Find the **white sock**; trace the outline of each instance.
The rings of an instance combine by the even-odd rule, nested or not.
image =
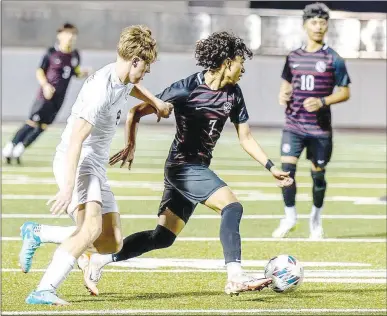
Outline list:
[[[99,261],[102,265],[103,266],[104,266],[115,261],[113,259],[113,254],[108,254],[102,255],[98,254],[94,254],[93,256],[97,256]]]
[[[23,143],[20,142],[13,148],[12,155],[14,158],[19,158],[23,153],[25,149],[25,147]]]
[[[227,271],[229,280],[234,277],[242,274],[243,272],[240,262],[230,262],[226,264]]]
[[[291,222],[296,222],[297,220],[297,214],[295,206],[291,207],[286,207],[285,205],[285,210],[286,220],[287,220]]]
[[[12,142],[8,142],[10,143],[7,143],[5,147],[3,149],[2,153],[5,158],[10,158],[12,157],[12,153],[14,146]]]
[[[59,244],[61,243],[73,234],[77,228],[76,226],[66,226],[68,227],[45,225],[38,225],[38,226],[34,232],[40,237],[42,243],[55,243]]]
[[[37,288],[37,291],[48,290],[52,290],[56,291],[60,284],[65,280],[75,264],[76,258],[66,251],[58,247],[53,256],[53,258],[45,273],[40,282]]]
[[[324,207],[321,207],[319,208],[313,205],[312,208],[312,210],[310,216],[310,223],[311,229],[317,226],[320,226],[321,224],[321,215],[323,208]]]

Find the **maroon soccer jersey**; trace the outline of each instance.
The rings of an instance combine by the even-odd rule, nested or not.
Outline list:
[[[80,57],[77,49],[69,53],[65,53],[54,47],[50,47],[44,56],[40,66],[44,71],[48,81],[55,89],[55,98],[59,100],[60,99],[64,99],[71,77],[75,74],[75,68],[80,65]],[[44,98],[43,93],[40,87],[38,98]]]
[[[291,52],[287,57],[283,71],[282,78],[292,84],[292,95],[286,113],[286,121],[284,129],[304,135],[327,136],[331,136],[331,113],[329,108],[320,110],[316,112],[307,112],[303,106],[304,100],[310,97],[319,98],[329,96],[333,91],[335,86],[349,86],[350,80],[344,61],[334,50],[325,45],[320,50],[311,53],[305,51],[303,47]]]

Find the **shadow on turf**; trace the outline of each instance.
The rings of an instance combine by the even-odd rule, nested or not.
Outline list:
[[[82,295],[84,296],[76,295],[68,295],[68,297],[76,297],[80,300],[70,300],[75,303],[78,302],[85,302],[92,301],[97,302],[104,301],[113,302],[117,301],[140,300],[166,299],[170,299],[180,297],[189,297],[212,296],[216,296],[225,295],[224,292],[218,291],[220,292],[210,291],[203,291],[199,292],[187,292],[165,293],[150,293],[139,295],[134,295],[130,293],[124,294],[126,293],[103,293],[96,297],[92,298],[88,295]]]

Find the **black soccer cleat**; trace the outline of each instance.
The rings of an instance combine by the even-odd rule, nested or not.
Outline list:
[[[6,162],[9,166],[11,163],[11,158],[10,157],[6,157]]]

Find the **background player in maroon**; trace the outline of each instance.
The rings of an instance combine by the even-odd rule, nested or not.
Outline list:
[[[283,71],[279,99],[279,103],[286,107],[286,122],[282,134],[281,157],[283,170],[290,172],[290,177],[295,178],[297,161],[303,150],[307,148],[307,157],[312,163],[311,175],[313,180],[313,205],[310,218],[310,238],[319,239],[323,237],[323,232],[321,220],[321,215],[327,184],[325,178],[325,168],[331,157],[332,147],[331,105],[348,100],[350,95],[349,88],[350,79],[343,59],[331,48],[322,41],[328,29],[329,10],[327,6],[321,3],[306,5],[303,16],[304,28],[308,36],[307,44],[296,50],[291,52],[287,57]],[[296,189],[296,182],[291,186],[282,189],[285,206],[285,218],[281,220],[279,227],[273,232],[273,237],[284,237],[295,227],[297,216],[295,205]]]
[[[32,108],[29,118],[21,128],[17,132],[11,142],[6,145],[3,150],[3,155],[6,160],[10,164],[13,157],[20,163],[20,158],[26,148],[31,145],[46,128],[53,122],[63,103],[70,80],[73,75],[82,78],[87,76],[90,71],[80,70],[80,57],[78,51],[73,48],[75,44],[78,32],[77,28],[70,23],[66,23],[57,30],[58,44],[54,47],[50,47],[45,54],[39,67],[36,72],[36,77],[40,86],[37,97]]]

